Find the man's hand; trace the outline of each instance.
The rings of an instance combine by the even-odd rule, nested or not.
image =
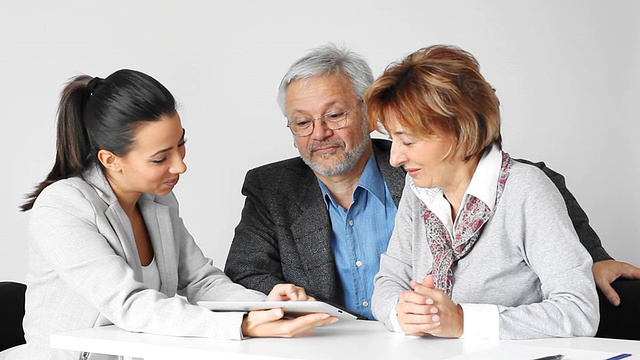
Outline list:
[[[620,277],[631,279],[640,279],[640,269],[627,263],[611,260],[603,260],[593,264],[592,270],[596,284],[612,305],[617,306],[621,303],[620,297],[610,284]]]
[[[307,295],[305,291],[302,287],[296,286],[292,284],[278,284],[273,287],[266,300],[269,301],[278,301],[280,300],[285,301],[289,300],[298,301],[303,301],[316,300],[312,297]]]

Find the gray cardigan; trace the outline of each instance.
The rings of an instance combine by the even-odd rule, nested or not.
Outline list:
[[[452,299],[455,303],[490,304],[498,305],[499,319],[499,336],[503,339],[515,339],[549,337],[590,336],[595,334],[598,323],[598,299],[591,271],[591,257],[579,241],[569,217],[562,197],[552,182],[537,168],[514,161],[501,199],[493,216],[486,225],[479,239],[468,255],[460,260],[454,270]],[[381,255],[381,269],[375,279],[375,289],[372,301],[374,315],[393,331],[389,315],[397,302],[399,293],[409,288],[410,280],[422,281],[425,275],[431,272],[432,257],[427,241],[424,221],[421,217],[422,203],[407,184],[404,190],[396,218],[395,228],[387,252]]]

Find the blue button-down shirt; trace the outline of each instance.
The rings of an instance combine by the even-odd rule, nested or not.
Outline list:
[[[379,269],[380,259],[380,254],[386,250],[393,228],[397,208],[372,153],[367,163],[353,194],[352,203],[347,211],[336,203],[325,185],[319,181],[322,192],[327,205],[332,226],[332,236],[331,243],[343,291],[344,299],[343,304],[347,310],[374,319],[371,310],[371,299],[374,286],[373,279]]]

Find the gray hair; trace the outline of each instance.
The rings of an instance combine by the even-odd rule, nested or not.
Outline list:
[[[347,78],[351,81],[354,94],[357,98],[362,99],[367,88],[373,83],[374,79],[371,69],[363,57],[343,47],[341,48],[332,43],[330,43],[311,50],[303,57],[296,61],[289,69],[280,82],[277,100],[282,112],[286,115],[286,110],[285,99],[286,91],[290,83],[295,80],[309,78],[314,76],[331,74],[341,76]]]

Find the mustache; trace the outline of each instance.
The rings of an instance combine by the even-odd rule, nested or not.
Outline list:
[[[330,139],[324,141],[316,142],[312,143],[307,149],[307,152],[310,153],[314,152],[317,148],[321,148],[327,146],[338,146],[343,149],[345,148],[345,142],[339,139]]]

